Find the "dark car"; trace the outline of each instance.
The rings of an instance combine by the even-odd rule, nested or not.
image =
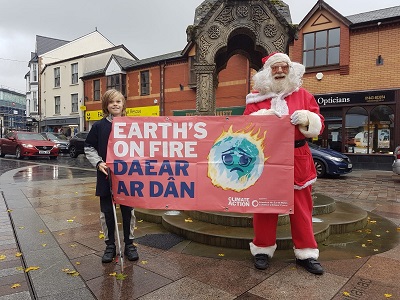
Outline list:
[[[69,151],[69,141],[67,137],[63,134],[59,133],[48,132],[44,132],[40,134],[46,139],[53,142],[57,144],[60,152],[63,153],[68,153]]]
[[[310,147],[318,177],[323,177],[327,175],[331,175],[335,176],[342,175],[352,172],[352,164],[349,158],[345,155],[341,153],[331,149],[321,147],[310,142],[308,142],[309,147]]]
[[[84,154],[84,144],[87,136],[89,132],[87,131],[81,131],[83,132],[79,132],[72,137],[69,142],[70,142],[69,149],[69,153],[71,158],[75,158],[79,156],[77,155]]]
[[[49,157],[52,159],[56,159],[59,154],[59,149],[57,145],[53,142],[46,140],[40,133],[18,131],[14,131],[6,134],[4,138],[0,139],[0,157],[3,157],[7,154],[15,155],[17,159],[22,159],[25,157]]]

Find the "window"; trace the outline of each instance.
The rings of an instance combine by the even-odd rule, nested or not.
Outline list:
[[[107,90],[110,89],[115,89],[119,91],[125,96],[126,96],[126,75],[124,74],[116,74],[107,77]]]
[[[55,96],[55,114],[60,114],[60,96]]]
[[[93,83],[93,89],[94,101],[100,101],[100,80],[94,80]]]
[[[395,147],[394,142],[394,109],[386,105],[380,105],[373,108],[370,113],[365,109],[361,107],[354,107],[349,110],[346,115],[346,134],[347,138],[346,151],[353,153],[362,153],[366,154],[379,153],[389,153],[393,151]]]
[[[334,29],[304,34],[303,41],[303,63],[306,68],[319,67],[324,66],[339,65],[340,49],[340,28],[334,28]]]
[[[368,153],[369,138],[368,135],[368,113],[365,108],[359,107],[353,107],[346,112],[345,125],[345,138],[344,140],[345,144],[345,151],[352,153]]]
[[[54,68],[54,87],[60,87],[60,68],[58,67],[56,68]]]
[[[75,64],[71,64],[71,84],[77,84],[78,82],[78,63],[73,63]]]
[[[394,111],[391,107],[384,105],[380,105],[374,108],[373,108],[370,114],[370,126],[371,133],[373,137],[372,145],[374,153],[387,153],[394,150]]]
[[[72,94],[71,97],[71,104],[72,110],[70,111],[74,113],[78,112],[78,94]]]
[[[148,95],[150,94],[150,85],[149,76],[149,72],[148,70],[146,71],[141,71],[140,74],[140,78],[141,96]]]
[[[38,92],[34,91],[32,93],[33,110],[34,112],[38,112],[38,106],[37,93]]]
[[[32,66],[32,76],[33,80],[31,81],[36,82],[37,80],[37,65],[35,62]]]

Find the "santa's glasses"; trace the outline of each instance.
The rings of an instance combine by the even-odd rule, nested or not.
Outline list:
[[[286,64],[282,65],[275,65],[271,66],[272,73],[273,72],[278,72],[280,68],[282,71],[283,72],[287,72],[289,70],[289,66]]]

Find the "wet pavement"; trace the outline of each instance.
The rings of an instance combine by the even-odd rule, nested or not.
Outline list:
[[[392,172],[357,170],[346,176],[333,179],[319,179],[314,186],[314,191],[325,194],[337,200],[355,205],[369,212],[370,216],[368,231],[351,233],[365,235],[363,242],[334,236],[319,245],[321,253],[320,259],[326,271],[323,276],[315,276],[295,266],[292,250],[278,250],[272,260],[270,268],[264,271],[254,269],[250,250],[245,250],[214,247],[179,239],[168,249],[137,244],[140,257],[138,262],[125,261],[124,276],[120,276],[120,266],[114,263],[102,265],[101,258],[104,248],[99,222],[99,207],[98,198],[94,196],[95,184],[95,172],[82,154],[76,160],[65,156],[54,161],[44,159],[19,161],[9,156],[0,160],[0,300],[13,299],[224,299],[400,299],[400,288],[398,282],[400,271],[400,176],[395,176]],[[138,239],[153,234],[169,234],[161,225],[138,220],[135,234]],[[388,223],[393,226],[381,226]]]

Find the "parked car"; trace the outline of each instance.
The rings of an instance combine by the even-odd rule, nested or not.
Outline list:
[[[72,137],[69,142],[70,142],[69,149],[69,153],[71,158],[75,158],[78,157],[79,154],[84,154],[84,144],[87,136],[89,132],[87,131],[81,131],[83,132],[79,132]]]
[[[349,158],[345,155],[341,153],[331,149],[321,147],[310,142],[308,142],[309,147],[310,147],[318,177],[323,177],[327,175],[334,175],[334,176],[346,174],[352,172],[352,164]]]
[[[58,133],[48,132],[44,132],[40,134],[46,139],[53,142],[57,144],[59,149],[59,152],[64,153],[68,153],[69,151],[69,140],[64,134]]]
[[[6,134],[4,138],[0,139],[0,157],[3,157],[7,154],[15,155],[19,159],[26,157],[49,157],[52,159],[56,159],[59,154],[59,150],[58,146],[54,142],[46,140],[41,134],[32,132],[13,131]]]
[[[395,149],[394,154],[394,161],[392,166],[393,170],[394,173],[400,175],[400,146],[399,146]]]

